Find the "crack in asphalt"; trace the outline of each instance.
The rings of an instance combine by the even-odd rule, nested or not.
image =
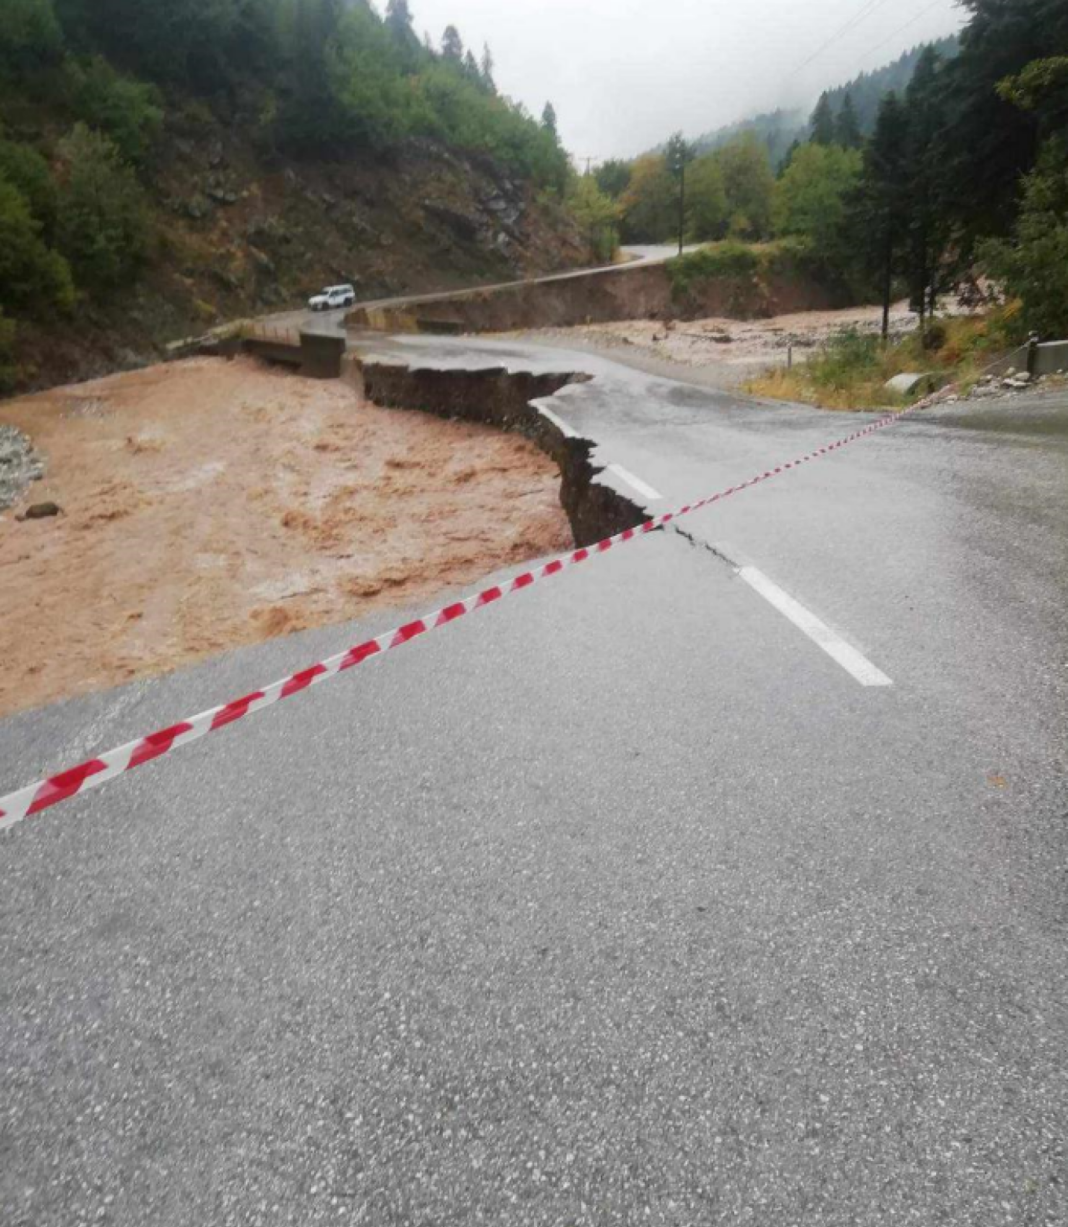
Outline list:
[[[694,534],[686,531],[676,525],[672,525],[674,532],[688,542],[693,548],[707,552],[719,561],[727,565],[735,574],[739,568],[737,562],[705,540],[698,539]]]

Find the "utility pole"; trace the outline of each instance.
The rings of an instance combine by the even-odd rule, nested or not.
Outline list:
[[[686,164],[685,160],[681,163],[680,172],[679,208],[678,223],[678,253],[680,257],[683,253],[684,243],[685,219]]]
[[[679,255],[683,253],[685,228],[685,184],[686,166],[694,158],[694,152],[680,133],[676,133],[668,141],[665,158],[668,171],[679,183],[678,212],[678,235]]]

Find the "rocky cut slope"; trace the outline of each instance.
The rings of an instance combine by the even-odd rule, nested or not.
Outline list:
[[[456,287],[566,269],[585,262],[586,248],[573,220],[559,202],[485,155],[460,153],[428,138],[413,138],[386,159],[299,161],[258,151],[236,127],[227,127],[197,106],[170,116],[159,144],[150,190],[152,240],[147,265],[134,286],[103,301],[84,301],[71,318],[20,321],[19,357],[23,365],[22,387],[44,387],[136,365],[163,355],[167,343],[229,321],[296,306],[325,283],[352,282],[361,298]]]
[[[410,7],[398,0],[383,11],[361,0],[177,0],[2,0],[0,26],[0,391],[96,375],[159,356],[168,342],[224,322],[293,306],[326,283],[353,282],[363,297],[456,286],[570,267],[584,258],[579,232],[562,205],[573,174],[553,121],[539,121],[497,89],[489,49],[478,63],[450,25],[438,48],[416,36]]]

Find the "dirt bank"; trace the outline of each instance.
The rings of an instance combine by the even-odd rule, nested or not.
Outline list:
[[[747,277],[710,276],[681,292],[668,264],[637,264],[518,284],[502,285],[394,306],[357,308],[346,319],[351,331],[422,332],[439,333],[506,331],[580,326],[622,320],[694,320],[717,312],[736,320],[763,318],[776,312],[823,309],[841,300],[841,295],[797,268]]]
[[[0,715],[164,671],[219,651],[307,627],[353,618],[385,605],[406,605],[450,587],[468,585],[495,568],[568,547],[569,525],[560,505],[558,469],[530,441],[491,428],[373,407],[341,382],[317,382],[243,360],[197,359],[0,403],[0,421],[24,430],[45,460],[48,471],[0,521]],[[60,504],[60,517],[19,522],[14,514],[45,500]]]

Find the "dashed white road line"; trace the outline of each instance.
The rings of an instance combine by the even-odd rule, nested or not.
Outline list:
[[[893,685],[893,681],[820,619],[781,589],[755,567],[747,565],[738,569],[738,576],[801,630],[862,685],[868,687],[883,687]]]
[[[621,465],[613,463],[607,466],[609,470],[622,480],[628,484],[643,497],[649,501],[658,501],[664,498],[661,494]]]

